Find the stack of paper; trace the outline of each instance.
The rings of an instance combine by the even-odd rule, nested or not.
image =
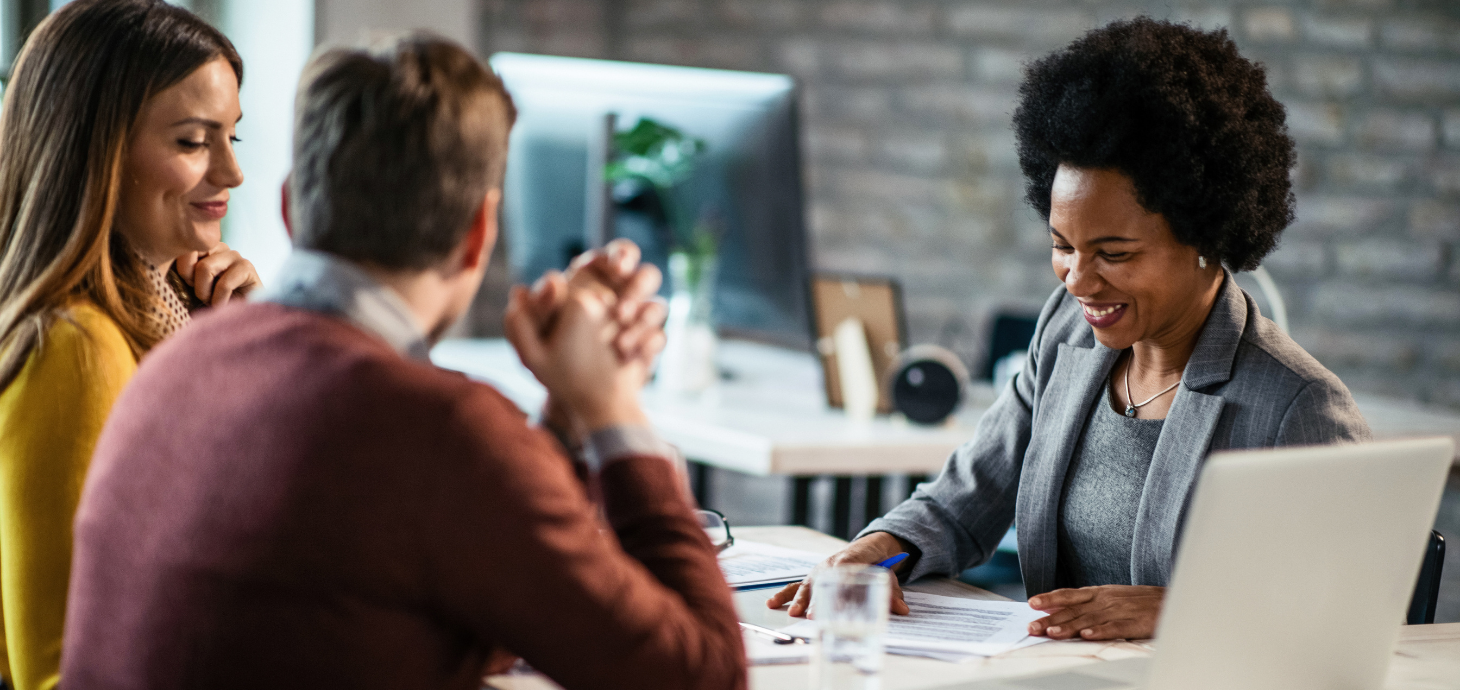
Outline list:
[[[966,599],[913,592],[904,592],[905,600],[911,610],[908,616],[891,615],[885,642],[888,653],[912,656],[920,656],[954,662],[964,661],[977,657],[989,656],[1047,641],[1045,637],[1030,637],[1027,633],[1027,624],[1045,615],[1021,602],[1001,602]],[[816,622],[807,620],[796,623],[781,630],[798,637],[815,638]]]
[[[737,541],[735,545],[720,554],[719,563],[728,583],[736,590],[743,590],[775,587],[803,580],[825,556],[809,552],[746,541]]]

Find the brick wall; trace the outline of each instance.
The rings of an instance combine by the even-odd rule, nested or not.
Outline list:
[[[1246,55],[1267,65],[1275,95],[1288,107],[1290,130],[1299,143],[1298,218],[1266,265],[1286,293],[1296,339],[1354,388],[1460,407],[1460,21],[1460,0],[1302,0],[1250,3],[905,0],[480,0],[482,53],[507,50],[788,73],[803,84],[803,141],[813,263],[817,269],[892,274],[904,284],[913,341],[944,343],[975,359],[985,321],[999,309],[1036,309],[1054,286],[1043,223],[1025,204],[1009,123],[1022,64],[1109,20],[1141,13],[1230,30]],[[498,288],[484,298],[483,314],[498,308]]]

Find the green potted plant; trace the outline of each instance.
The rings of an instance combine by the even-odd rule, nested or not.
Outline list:
[[[713,221],[689,200],[682,185],[693,176],[707,149],[704,140],[685,135],[681,130],[649,118],[640,118],[632,128],[614,134],[615,154],[604,170],[605,181],[628,192],[615,192],[615,197],[640,197],[650,195],[663,223],[669,252],[668,270],[671,293],[666,333],[668,341],[659,372],[660,387],[675,392],[698,392],[713,385],[718,375],[714,363],[715,337],[712,319],[719,242]]]

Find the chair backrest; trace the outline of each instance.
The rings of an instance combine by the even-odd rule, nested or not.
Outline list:
[[[1413,625],[1433,623],[1438,600],[1445,550],[1445,539],[1438,531],[1432,531],[1425,553],[1415,590],[1407,615],[1407,623]]]
[[[1037,319],[1027,314],[1005,313],[997,314],[991,326],[986,357],[977,375],[983,380],[993,380],[995,364],[1010,352],[1028,350],[1036,328]]]

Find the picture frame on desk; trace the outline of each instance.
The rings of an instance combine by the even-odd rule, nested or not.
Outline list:
[[[866,330],[869,349],[878,386],[878,413],[891,413],[892,407],[885,374],[907,346],[907,331],[906,318],[900,282],[889,276],[818,272],[812,276],[810,287],[814,346],[822,367],[826,398],[829,408],[843,408],[843,402],[835,348],[831,343],[834,331],[847,318],[857,318]]]

